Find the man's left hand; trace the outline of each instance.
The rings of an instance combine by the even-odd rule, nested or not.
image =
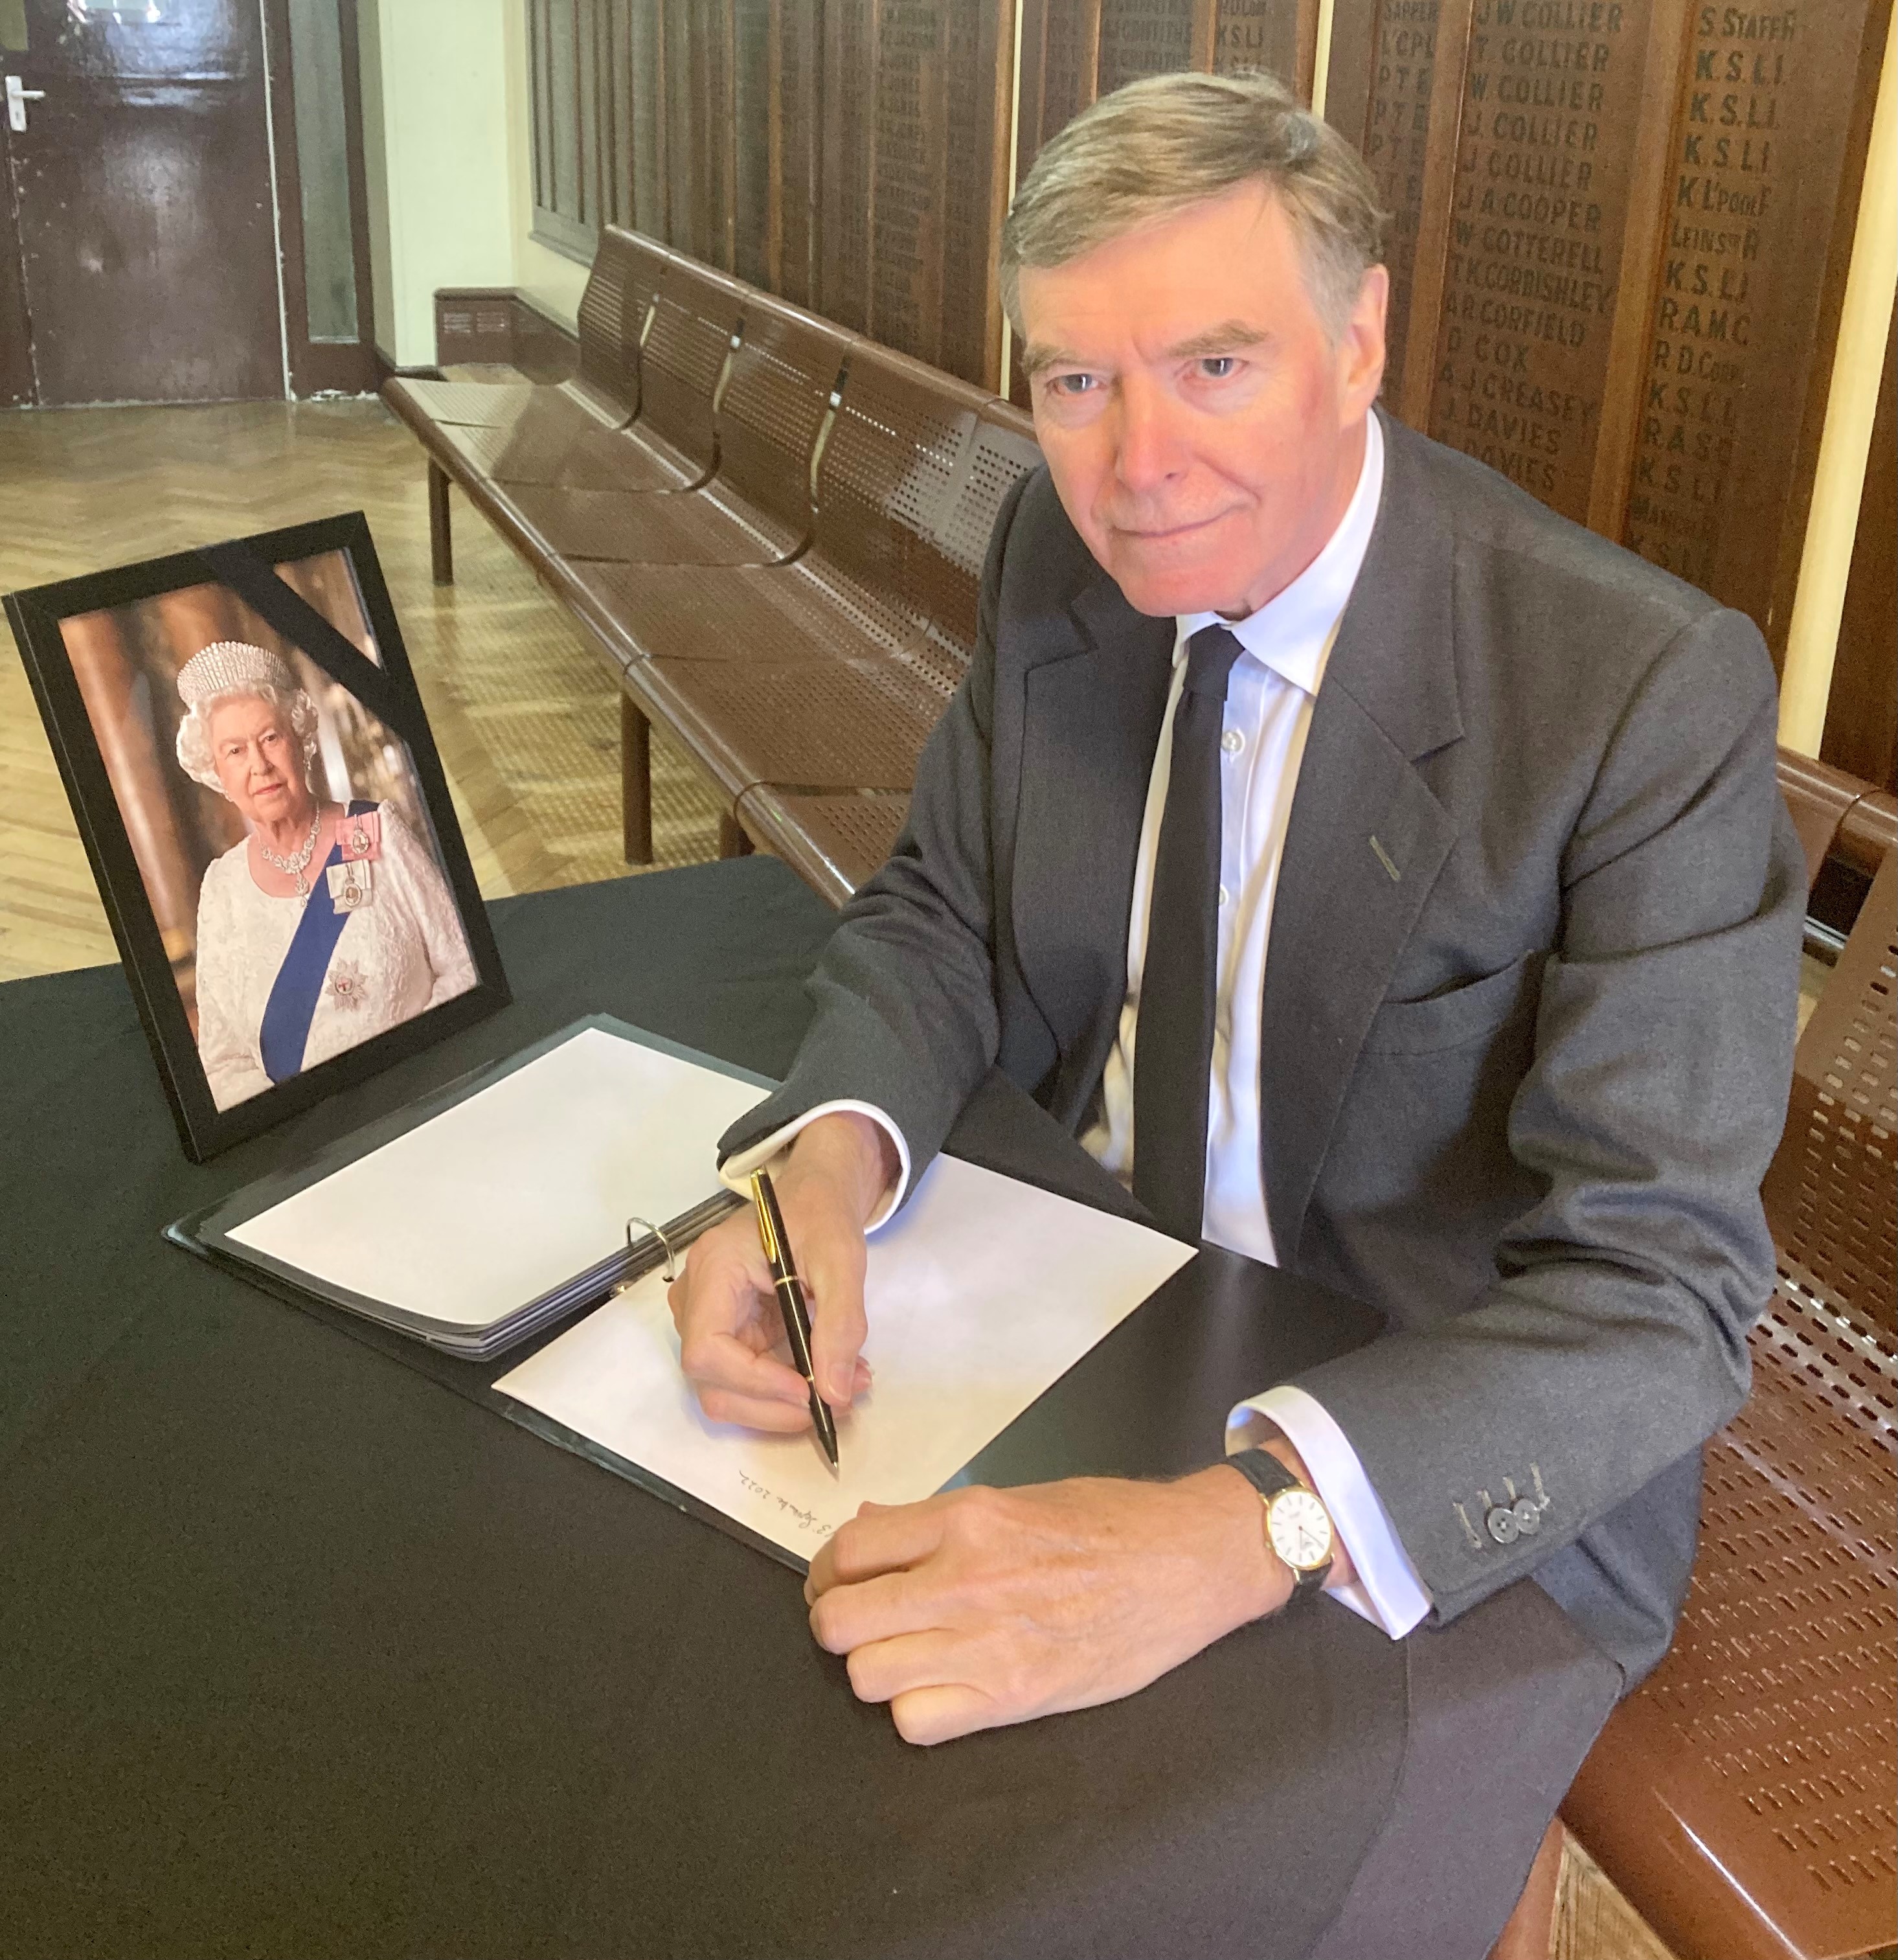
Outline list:
[[[806,1591],[814,1635],[827,1650],[847,1656],[852,1686],[862,1700],[889,1702],[899,1733],[921,1745],[1132,1694],[1238,1626],[1274,1611],[1289,1598],[1293,1576],[1267,1547],[1257,1492],[1237,1472],[1219,1465],[1167,1484],[1088,1478],[1008,1490],[967,1488],[900,1507],[868,1504],[835,1533],[812,1562]]]

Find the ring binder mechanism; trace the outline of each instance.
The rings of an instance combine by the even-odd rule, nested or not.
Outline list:
[[[677,1258],[696,1238],[744,1202],[716,1182],[717,1139],[774,1084],[606,1016],[594,1016],[351,1135],[307,1166],[264,1179],[168,1228],[167,1239],[281,1297],[344,1309],[464,1359],[491,1359],[609,1298],[657,1267],[676,1277]]]

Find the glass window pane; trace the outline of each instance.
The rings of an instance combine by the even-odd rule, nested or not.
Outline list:
[[[292,88],[302,216],[308,336],[312,342],[357,342],[358,329],[339,0],[290,0]]]

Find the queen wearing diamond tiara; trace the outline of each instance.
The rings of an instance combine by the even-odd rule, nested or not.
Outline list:
[[[310,770],[316,750],[317,708],[286,662],[267,650],[240,641],[219,641],[205,647],[180,670],[176,686],[187,711],[176,733],[177,760],[192,779],[226,796],[244,820],[248,835],[208,867],[199,894],[196,961],[199,1051],[217,1107],[224,1109],[472,988],[477,977],[454,902],[438,865],[389,804],[326,801],[312,789]]]

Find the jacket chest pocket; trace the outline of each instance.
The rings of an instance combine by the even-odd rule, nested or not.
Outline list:
[[[1457,1048],[1485,1039],[1505,1026],[1519,1013],[1533,1011],[1537,1000],[1544,953],[1532,950],[1496,972],[1423,1000],[1386,1001],[1375,1014],[1364,1043],[1365,1052],[1387,1055],[1424,1055]]]

